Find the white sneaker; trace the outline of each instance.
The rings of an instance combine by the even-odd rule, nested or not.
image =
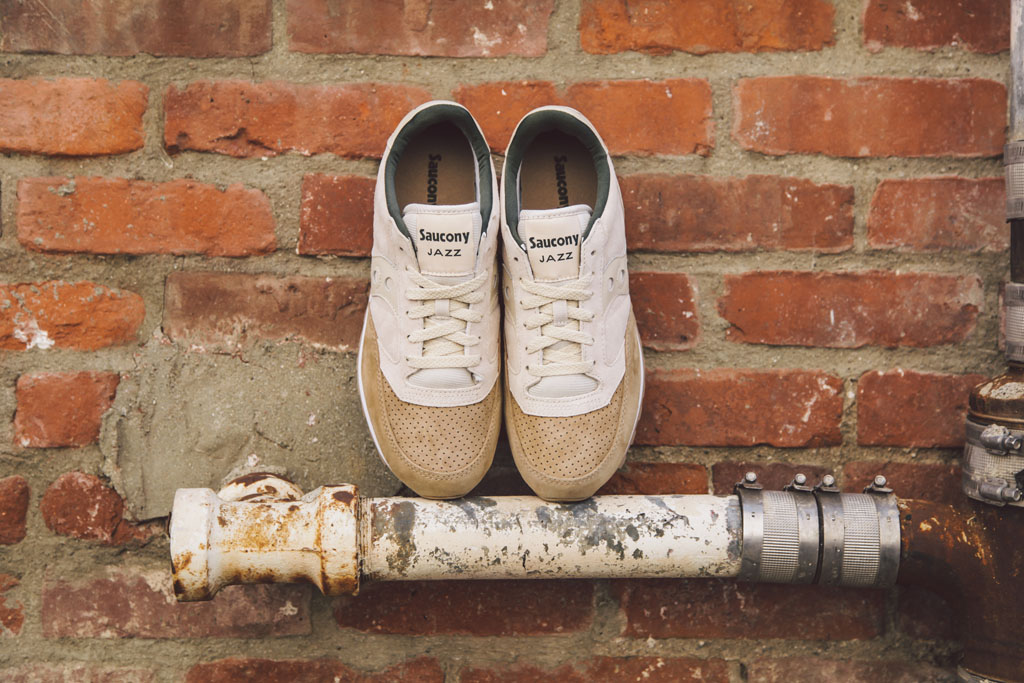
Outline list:
[[[362,408],[378,451],[393,473],[420,496],[451,499],[465,494],[479,482],[491,464],[500,427],[502,402],[498,384],[500,342],[496,258],[498,228],[497,186],[489,148],[478,125],[465,108],[453,102],[430,102],[411,111],[392,134],[381,162],[376,185],[370,295],[359,352],[358,379]]]
[[[643,358],[629,295],[624,218],[621,194],[608,151],[591,123],[578,111],[563,107],[543,107],[528,114],[517,126],[508,148],[502,178],[503,275],[505,300],[506,396],[505,420],[512,453],[522,477],[539,496],[548,500],[571,501],[589,498],[622,465],[638,421],[643,389]]]

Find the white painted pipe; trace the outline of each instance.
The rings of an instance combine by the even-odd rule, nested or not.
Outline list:
[[[181,600],[207,600],[222,587],[234,583],[311,582],[328,595],[356,593],[360,578],[385,581],[460,578],[736,577],[740,570],[741,524],[739,498],[704,495],[650,496],[605,496],[574,504],[549,503],[534,497],[485,497],[440,501],[412,498],[359,499],[353,486],[322,487],[297,500],[272,501],[245,491],[265,490],[272,474],[261,479],[223,491],[236,500],[225,500],[209,489],[181,489],[176,492],[170,527],[175,592]]]

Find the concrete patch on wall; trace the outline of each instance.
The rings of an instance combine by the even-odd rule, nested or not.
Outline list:
[[[296,346],[256,345],[239,354],[187,352],[156,337],[138,351],[135,372],[124,373],[113,407],[104,417],[99,444],[105,457],[104,470],[125,499],[130,514],[140,520],[169,515],[176,488],[209,487],[217,490],[231,471],[244,467],[265,468],[284,473],[306,491],[323,484],[355,483],[365,496],[393,495],[401,486],[376,455],[360,409],[355,377],[356,355],[319,352]]]

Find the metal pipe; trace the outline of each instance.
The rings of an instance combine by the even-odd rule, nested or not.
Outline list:
[[[739,495],[603,496],[572,504],[549,503],[534,497],[483,497],[444,501],[409,498],[360,499],[352,486],[324,486],[297,500],[298,491],[274,475],[263,473],[232,481],[219,496],[209,489],[181,489],[176,493],[170,528],[174,591],[180,600],[207,600],[223,586],[234,583],[310,582],[329,595],[356,593],[362,578],[383,581],[441,579],[663,577],[731,577],[762,582],[884,586],[893,583],[899,554],[899,529],[894,495],[887,488],[870,494],[841,494],[829,485],[762,493],[752,472],[738,488]],[[268,491],[285,491],[286,500],[268,499]]]

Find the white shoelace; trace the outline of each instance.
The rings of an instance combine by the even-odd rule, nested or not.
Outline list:
[[[540,366],[528,365],[526,369],[534,376],[540,377],[590,373],[593,367],[593,361],[582,361],[582,345],[592,345],[595,338],[579,330],[579,323],[593,320],[594,313],[578,306],[578,302],[591,298],[592,292],[586,288],[586,281],[580,280],[559,284],[535,282],[523,279],[519,282],[526,292],[521,303],[526,310],[537,309],[524,322],[527,329],[540,329],[540,334],[529,341],[526,349],[528,353],[542,352],[542,362]]]
[[[424,327],[413,332],[408,337],[409,342],[423,342],[423,354],[419,357],[411,357],[407,359],[409,366],[417,369],[456,368],[469,368],[481,363],[481,356],[464,353],[466,348],[480,343],[480,336],[467,334],[465,330],[468,323],[479,323],[484,315],[481,311],[469,309],[470,305],[483,301],[485,293],[481,289],[488,279],[488,272],[483,272],[470,280],[450,285],[435,282],[408,267],[407,273],[416,286],[408,289],[405,294],[410,301],[422,301],[421,305],[411,308],[406,314],[412,319],[424,319]]]

